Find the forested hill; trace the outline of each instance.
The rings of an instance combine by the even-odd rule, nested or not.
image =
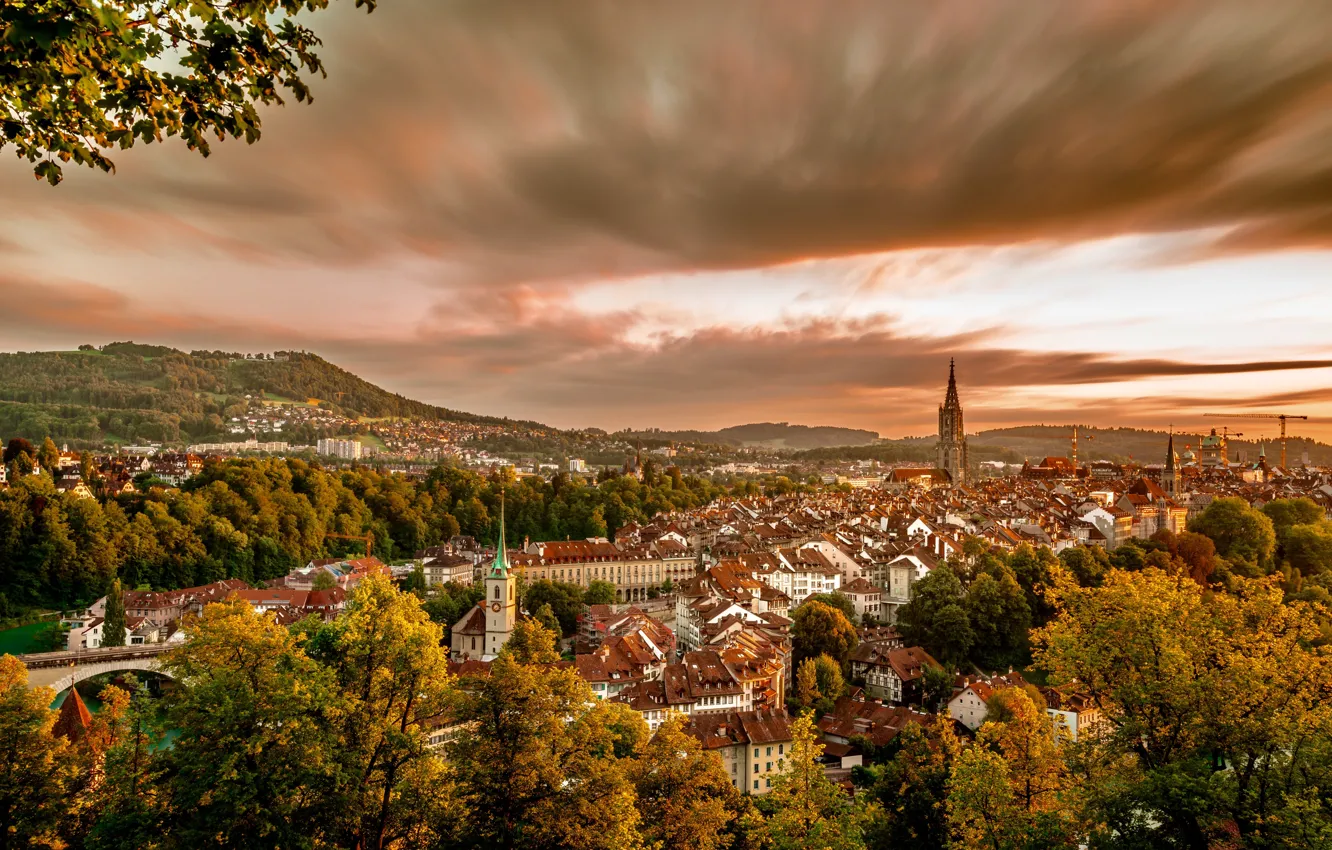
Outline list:
[[[640,432],[627,432],[620,435],[633,439],[637,438],[726,445],[805,450],[845,446],[867,446],[879,439],[879,435],[872,431],[832,426],[816,426],[796,425],[782,423],[755,423],[728,427],[715,431],[665,431],[656,429]]]
[[[204,439],[218,435],[226,417],[245,412],[248,395],[278,401],[311,403],[350,417],[409,416],[496,425],[507,420],[468,414],[415,401],[380,388],[315,355],[301,351],[249,357],[238,352],[196,350],[188,353],[167,347],[126,342],[72,351],[0,353],[0,434],[38,439],[49,435],[58,441],[99,442],[106,439],[179,441]],[[514,425],[542,427],[525,421]]]

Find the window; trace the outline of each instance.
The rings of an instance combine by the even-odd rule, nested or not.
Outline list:
[[[772,786],[772,782],[770,778],[769,778],[765,780],[766,782],[766,787],[771,788]]]
[[[759,788],[759,781],[760,780],[757,779],[753,780],[753,786],[754,790],[758,790]]]
[[[778,749],[779,755],[784,754],[784,744],[779,744],[779,748]]]
[[[753,773],[755,774],[759,773],[759,764],[755,763],[753,767]]]
[[[500,589],[499,585],[496,585],[494,591],[494,598],[498,600],[500,597]]]
[[[765,754],[770,757],[772,753],[772,749],[769,745],[766,749],[766,753]]]
[[[759,755],[759,748],[756,747],[754,750],[754,756],[757,758]]]
[[[770,762],[766,762],[765,767],[765,772],[771,772],[772,768],[772,762],[768,761]]]
[[[474,650],[476,649],[476,640],[474,636],[471,639],[471,649]]]

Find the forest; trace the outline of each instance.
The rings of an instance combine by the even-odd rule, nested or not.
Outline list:
[[[672,469],[650,472],[644,482],[618,475],[594,484],[562,473],[550,478],[514,478],[511,471],[486,476],[452,467],[438,466],[419,481],[366,468],[328,470],[295,458],[208,461],[202,471],[179,488],[149,487],[148,492],[99,501],[59,492],[48,474],[22,476],[0,493],[0,585],[10,604],[68,608],[88,603],[102,595],[114,576],[129,588],[173,589],[234,577],[255,583],[278,577],[316,557],[338,556],[359,550],[360,542],[326,539],[326,533],[374,535],[373,552],[386,561],[400,559],[461,533],[493,545],[498,535],[500,498],[504,496],[508,544],[520,547],[525,539],[552,540],[611,535],[628,521],[643,522],[660,512],[698,507],[727,492],[758,493],[758,483],[738,483],[731,489]]]

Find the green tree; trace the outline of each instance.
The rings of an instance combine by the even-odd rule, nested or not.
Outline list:
[[[60,451],[51,438],[47,436],[37,454],[37,459],[42,468],[50,474],[54,476],[57,471],[60,455]]]
[[[614,604],[616,593],[615,585],[607,581],[597,579],[591,581],[584,593],[583,597],[585,604],[590,605],[598,604],[605,605]]]
[[[391,847],[409,840],[421,843],[444,840],[440,829],[453,829],[457,813],[442,761],[428,747],[429,733],[445,720],[453,697],[452,679],[448,674],[440,627],[430,620],[413,594],[401,592],[384,576],[371,576],[358,583],[341,618],[328,626],[320,659],[331,669],[341,698],[335,718],[340,782],[335,817],[339,845],[354,847]]]
[[[1276,499],[1264,504],[1260,510],[1272,521],[1274,532],[1279,540],[1285,531],[1294,526],[1315,524],[1325,519],[1325,512],[1316,502],[1306,497],[1292,499]]]
[[[126,623],[126,616],[124,604],[124,592],[118,579],[114,579],[108,589],[104,617],[101,646],[116,647],[125,645]]]
[[[111,171],[115,166],[102,150],[179,135],[190,149],[209,154],[209,136],[257,140],[260,134],[259,104],[283,103],[284,94],[300,102],[312,99],[302,75],[324,72],[315,50],[320,41],[296,16],[326,6],[328,0],[260,0],[242,5],[202,5],[181,0],[158,3],[133,0],[108,8],[71,0],[7,6],[0,16],[0,30],[8,31],[5,60],[0,66],[0,91],[5,92],[0,120],[0,147],[11,144],[19,157],[38,164],[33,171],[54,185],[62,180],[61,161]],[[356,5],[374,9],[374,0],[357,0]]]
[[[1105,574],[1111,567],[1108,553],[1102,546],[1077,546],[1067,548],[1058,554],[1064,566],[1082,586],[1088,587],[1099,586],[1103,580]]]
[[[585,610],[582,588],[575,584],[541,579],[523,586],[521,590],[523,607],[530,612],[537,611],[544,605],[549,605],[559,623],[562,636],[572,636],[577,626],[577,617]]]
[[[737,844],[737,832],[748,809],[745,799],[734,786],[717,755],[703,750],[697,738],[684,732],[684,716],[672,713],[664,721],[641,754],[628,764],[627,773],[635,788],[643,840],[646,846],[663,850],[726,850]]]
[[[339,745],[320,715],[335,703],[332,676],[304,654],[295,635],[238,599],[206,605],[201,617],[189,625],[190,638],[161,659],[163,669],[177,684],[165,698],[165,713],[159,728],[179,730],[172,746],[157,752],[164,798],[170,801],[162,826],[174,843],[180,846],[271,847],[308,845],[314,836],[324,835],[329,813],[314,789],[328,789]],[[160,840],[156,833],[137,836],[146,846]]]
[[[951,568],[939,567],[914,583],[911,589],[911,599],[899,610],[898,628],[908,643],[922,646],[934,657],[946,665],[955,666],[966,661],[975,642],[975,634],[966,606],[966,594],[959,578]]]
[[[1258,575],[1271,568],[1276,539],[1272,519],[1237,497],[1217,498],[1199,515],[1189,523],[1189,531],[1205,535],[1213,541],[1218,554],[1249,575]]]
[[[947,784],[955,762],[962,748],[948,718],[940,718],[928,730],[911,721],[898,736],[896,752],[874,777],[870,792],[879,805],[879,814],[868,828],[872,846],[908,850],[930,850],[949,846],[950,832],[946,808]]]
[[[319,570],[315,575],[311,585],[313,590],[318,591],[325,591],[332,590],[338,587],[337,581],[330,573],[325,570]]]
[[[561,633],[561,627],[549,603],[543,603],[534,616],[537,621],[545,628],[556,634]]]
[[[1306,576],[1320,575],[1332,571],[1332,522],[1322,520],[1316,523],[1293,525],[1284,529],[1281,540],[1281,547],[1285,560],[1296,570]]]
[[[840,665],[845,666],[858,641],[858,636],[854,627],[841,611],[819,601],[810,601],[798,607],[794,612],[791,632],[796,663],[823,655],[831,657]]]
[[[1031,616],[1026,599],[1011,569],[1001,563],[995,573],[981,573],[967,590],[964,606],[975,637],[971,655],[977,663],[990,670],[1006,665],[1024,665],[1028,660],[1027,632],[1031,624]]]

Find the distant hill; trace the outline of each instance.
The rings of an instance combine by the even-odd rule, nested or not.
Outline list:
[[[238,352],[202,351],[183,352],[169,347],[125,342],[74,351],[0,353],[0,435],[39,439],[50,434],[56,441],[90,445],[110,441],[196,441],[221,436],[226,418],[246,411],[247,395],[273,400],[312,403],[350,417],[415,417],[484,424],[502,424],[510,420],[473,415],[415,401],[383,389],[315,355],[304,352],[285,352],[249,357]],[[540,427],[537,423],[521,422],[514,425]]]
[[[666,431],[655,429],[639,432],[622,432],[616,436],[632,439],[640,438],[661,441],[720,444],[741,447],[758,447],[778,449],[806,450],[846,446],[851,447],[872,445],[880,436],[872,431],[831,426],[792,425],[783,423],[755,423],[728,427],[715,431]]]

